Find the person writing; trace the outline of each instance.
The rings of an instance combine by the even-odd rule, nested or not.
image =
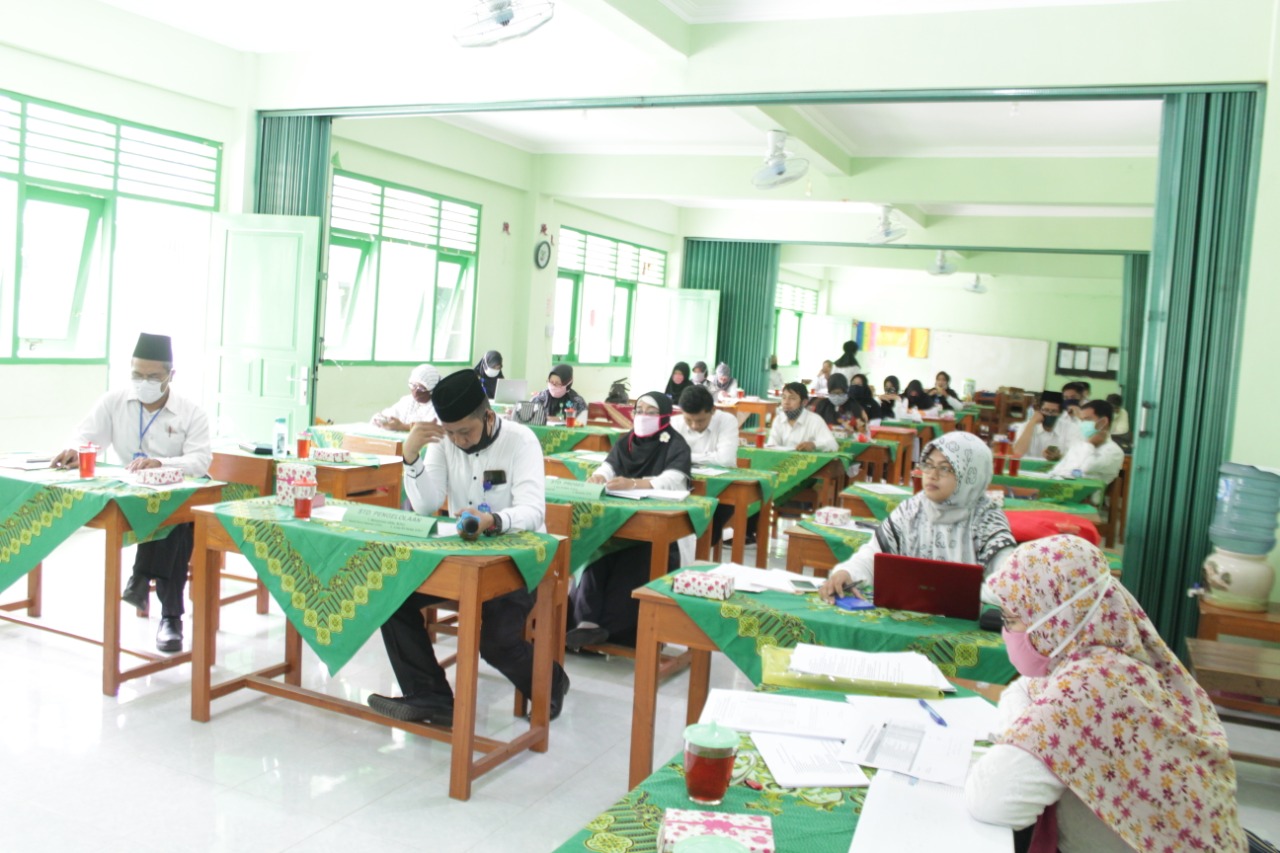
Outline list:
[[[1114,412],[1110,404],[1102,400],[1093,400],[1081,405],[1078,428],[1081,439],[1071,446],[1062,459],[1049,473],[1054,477],[1072,477],[1076,471],[1081,471],[1085,477],[1109,484],[1118,476],[1123,466],[1124,450],[1111,439],[1109,429]],[[1101,493],[1095,493],[1094,498],[1101,500]]]
[[[779,416],[774,417],[768,443],[773,446],[803,451],[835,452],[838,448],[836,440],[823,418],[806,408],[808,393],[804,385],[798,382],[786,383],[783,389]],[[833,373],[832,381],[838,375]]]
[[[671,423],[673,408],[671,401],[662,392],[650,392],[637,399],[632,430],[617,441],[603,464],[588,478],[588,482],[604,484],[607,489],[622,491],[640,489],[682,490],[687,488],[692,465],[689,445]],[[577,625],[565,635],[566,648],[576,649],[609,641],[634,646],[639,604],[630,596],[633,590],[649,581],[652,544],[639,543],[603,556],[587,566],[571,596],[572,612]],[[668,572],[681,566],[678,544],[673,542],[668,549]],[[537,463],[541,470],[540,454]]]
[[[959,396],[951,386],[951,377],[946,371],[939,371],[935,378],[935,384],[927,393],[932,399],[934,405],[945,409],[958,410],[964,406]]]
[[[1080,430],[1070,419],[1063,417],[1063,399],[1061,393],[1045,390],[1040,396],[1040,404],[1033,412],[1029,419],[1020,425],[1013,444],[1013,452],[1019,456],[1027,456],[1057,461],[1075,444],[1081,440]]]
[[[691,381],[695,385],[704,385],[709,384],[711,380],[708,375],[707,364],[702,361],[698,361],[693,364]]]
[[[209,421],[204,411],[172,388],[174,369],[171,337],[143,332],[139,337],[131,361],[131,384],[128,389],[109,392],[98,400],[76,432],[76,443],[112,447],[117,460],[130,472],[161,466],[179,467],[187,477],[206,477],[212,458]],[[183,641],[184,592],[193,545],[193,523],[177,524],[166,538],[138,544],[132,573],[120,598],[138,609],[147,604],[153,579],[161,606],[161,616],[155,643],[159,652],[181,652]],[[68,467],[77,463],[78,451],[68,448],[53,459],[54,467]]]
[[[1010,660],[1022,676],[1004,689],[999,702],[999,728],[994,745],[971,767],[964,789],[969,811],[976,820],[1020,830],[1032,826],[1031,849],[1075,853],[1119,853],[1139,850],[1244,852],[1250,847],[1239,820],[1236,775],[1225,732],[1210,698],[1171,651],[1132,595],[1111,574],[1103,553],[1080,537],[1060,535],[1021,544],[986,583],[1000,605],[1004,639]]]
[[[503,358],[500,352],[490,349],[474,367],[474,371],[480,381],[487,398],[491,400],[494,396],[498,379],[504,379],[505,377],[502,371],[503,365]]]
[[[867,418],[860,404],[851,397],[848,381],[843,374],[836,373],[831,376],[828,386],[828,396],[817,399],[813,411],[819,417],[831,428],[858,431],[866,430]]]
[[[685,389],[678,401],[682,414],[672,418],[671,425],[688,444],[693,465],[709,465],[732,469],[737,466],[738,428],[736,419],[728,413],[716,409],[710,392],[703,386],[693,386]]]
[[[464,369],[441,379],[435,391],[435,406],[441,423],[417,422],[404,441],[404,488],[415,513],[433,516],[446,501],[457,517],[466,512],[478,516],[481,533],[495,536],[510,530],[545,532],[545,481],[540,444],[535,434],[522,423],[496,418],[477,373]],[[441,600],[435,597],[413,592],[382,626],[381,633],[402,696],[370,695],[368,705],[377,712],[400,721],[421,721],[444,726],[452,725],[453,694],[443,668],[439,664],[423,620],[422,609]],[[483,603],[479,654],[526,696],[532,695],[533,649],[524,635],[526,620],[534,605],[535,593],[523,588]],[[551,718],[559,716],[570,682],[562,667],[554,665],[551,695]]]
[[[407,432],[415,422],[436,420],[435,408],[431,403],[432,392],[440,380],[439,372],[431,364],[421,364],[411,371],[408,382],[409,394],[402,397],[394,404],[374,415],[371,421],[375,426],[392,431]]]
[[[717,402],[725,402],[737,399],[738,385],[733,378],[728,363],[721,362],[717,365],[711,386]]]
[[[548,376],[546,388],[534,396],[532,401],[543,409],[547,416],[553,418],[563,417],[563,411],[566,405],[572,405],[574,412],[585,418],[587,414],[587,401],[572,388],[574,373],[571,365],[561,364],[553,367]]]
[[[873,537],[847,560],[837,565],[819,591],[829,603],[839,596],[868,589],[873,583],[875,553],[884,553],[950,562],[982,565],[987,576],[998,568],[1016,545],[1002,507],[985,495],[992,478],[992,455],[990,449],[974,434],[953,431],[927,444],[922,455],[923,490],[897,506],[877,528]]]
[[[693,386],[690,367],[687,362],[680,361],[675,364],[665,390],[666,395],[674,401],[678,401],[685,389]]]

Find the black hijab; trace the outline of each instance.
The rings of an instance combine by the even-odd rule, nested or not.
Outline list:
[[[485,372],[485,368],[494,363],[502,364],[502,354],[494,349],[486,352],[480,361],[476,364],[474,369],[481,382],[487,397],[492,400],[495,393],[497,380],[506,378],[500,369],[497,377],[489,378]]]
[[[835,363],[835,367],[856,367],[860,366],[855,356],[859,350],[859,346],[857,342],[853,340],[848,340],[843,345],[843,353]]]
[[[832,373],[828,380],[828,397],[820,400],[813,410],[829,425],[837,424],[841,419],[848,417],[856,420],[862,417],[863,411],[855,400],[848,378],[843,373]],[[831,399],[830,394],[845,394],[847,398],[844,402],[838,405]]]
[[[853,385],[850,390],[851,402],[859,406],[867,420],[876,420],[883,417],[881,406],[875,400],[868,386],[864,385]]]
[[[885,377],[883,384],[883,389],[884,393],[901,394],[902,390],[900,380],[894,375],[890,375]],[[895,406],[898,401],[890,400],[879,400],[878,403],[881,418],[893,418],[895,415]],[[892,390],[890,390],[890,385],[892,385]]]
[[[570,364],[558,364],[549,372],[548,379],[552,376],[558,377],[566,389],[566,393],[558,398],[551,395],[548,389],[544,389],[533,399],[541,405],[549,417],[558,417],[565,404],[572,402],[577,413],[586,416],[585,400],[572,389],[573,377],[573,370]]]
[[[678,401],[680,395],[684,389],[692,386],[691,371],[688,363],[682,361],[675,364],[665,390],[665,394],[674,401]],[[676,372],[682,373],[684,379],[678,384],[673,377]]]
[[[911,380],[902,394],[902,396],[906,398],[908,407],[914,407],[918,409],[925,410],[931,408],[934,404],[933,398],[924,391],[922,384],[919,380]]]
[[[663,393],[654,391],[643,395],[637,400],[637,407],[642,400],[650,399],[659,410],[660,428],[654,435],[642,438],[635,435],[633,429],[616,442],[605,461],[618,476],[630,478],[646,478],[656,476],[670,469],[680,470],[687,477],[691,476],[691,452],[684,438],[670,426],[673,408],[672,401]]]

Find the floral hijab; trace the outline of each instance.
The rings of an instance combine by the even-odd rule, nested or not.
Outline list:
[[[1037,757],[1133,849],[1160,851],[1245,851],[1248,844],[1239,823],[1236,801],[1236,778],[1225,733],[1209,698],[1167,646],[1134,598],[1110,575],[1106,559],[1098,549],[1080,537],[1061,535],[1023,543],[987,582],[1007,613],[1030,625],[1082,591],[1082,596],[1030,633],[1030,644],[1043,655],[1067,643],[1051,661],[1049,674],[1028,684],[1032,703],[999,739]]]

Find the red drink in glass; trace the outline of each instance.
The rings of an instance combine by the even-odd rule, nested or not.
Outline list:
[[[308,434],[301,434],[297,440],[297,458],[302,459],[309,458],[310,440]]]
[[[1001,475],[1004,473],[1005,459],[1005,455],[995,455],[993,458],[993,470],[995,475]]]
[[[83,479],[89,479],[95,477],[96,465],[96,454],[97,448],[94,444],[81,445],[78,451],[78,456],[79,476]]]
[[[1009,475],[1015,477],[1019,475],[1020,465],[1020,456],[1011,456],[1009,459]]]
[[[755,438],[755,446],[758,448],[763,448],[766,443],[766,435],[765,431],[761,429],[756,431]]]
[[[721,803],[726,793],[732,776],[735,754],[733,750],[711,750],[689,745],[684,752],[685,778],[688,796],[693,802],[705,805],[716,805]],[[723,755],[699,753],[715,753],[718,752],[728,753]]]
[[[737,398],[740,400],[745,397],[745,391],[742,389],[737,389]]]
[[[919,468],[911,472],[912,485],[913,493],[918,493],[922,491],[923,485],[922,479],[923,475]]]
[[[294,518],[301,520],[309,520],[311,517],[312,504],[313,500],[311,497],[295,497],[294,502]]]

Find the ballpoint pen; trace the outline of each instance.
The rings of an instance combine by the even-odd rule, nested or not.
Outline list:
[[[919,705],[926,711],[937,724],[946,728],[947,724],[944,718],[923,699],[922,698],[918,700]]]

